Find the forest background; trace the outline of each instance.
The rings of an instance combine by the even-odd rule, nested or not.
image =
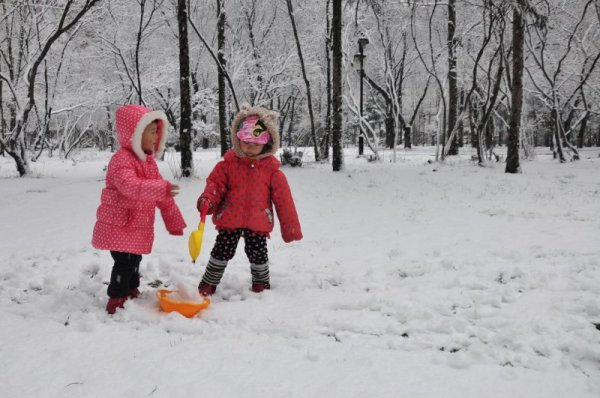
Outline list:
[[[475,147],[479,164],[505,159],[493,149],[508,144],[507,171],[520,172],[519,159],[534,157],[535,146],[548,146],[560,162],[579,159],[578,148],[600,145],[599,2],[594,0],[435,1],[322,0],[292,1],[224,0],[187,2],[183,0],[59,0],[47,1],[11,0],[0,3],[0,156],[12,156],[20,176],[31,172],[29,165],[43,153],[67,159],[82,148],[115,149],[113,114],[116,107],[126,103],[138,103],[165,111],[173,128],[169,146],[181,152],[180,175],[193,175],[192,150],[220,146],[223,154],[229,147],[228,126],[241,103],[265,106],[279,112],[283,145],[292,154],[306,146],[317,161],[331,160],[335,171],[343,168],[340,148],[358,144],[358,154],[377,161],[383,148],[394,149],[416,145],[434,145],[438,161],[457,154],[465,146]]]

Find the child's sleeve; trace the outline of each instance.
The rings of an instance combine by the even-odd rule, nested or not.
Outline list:
[[[187,226],[180,211],[175,201],[171,196],[167,199],[157,203],[167,230],[170,234],[175,235],[183,235],[183,229]]]
[[[207,213],[211,215],[221,202],[227,190],[228,178],[226,166],[226,162],[219,162],[207,178],[206,182],[206,186],[199,198],[208,199],[211,205]]]
[[[297,213],[289,185],[285,176],[279,169],[272,174],[271,181],[271,195],[277,214],[280,224],[281,232],[284,242],[290,242],[303,239],[301,238],[303,237]]]

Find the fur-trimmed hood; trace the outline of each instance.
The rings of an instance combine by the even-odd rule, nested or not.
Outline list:
[[[279,115],[278,113],[259,106],[251,106],[248,104],[243,104],[239,113],[234,117],[231,129],[231,140],[233,149],[238,157],[246,157],[246,155],[241,151],[240,140],[237,136],[237,132],[245,118],[251,115],[257,115],[264,124],[271,136],[271,142],[267,145],[271,146],[268,152],[263,153],[256,157],[256,159],[261,159],[273,155],[275,155],[280,146],[279,121]]]
[[[143,131],[152,122],[157,121],[157,127],[158,141],[154,151],[154,157],[160,158],[165,148],[168,132],[168,123],[166,115],[161,111],[154,111],[146,107],[139,105],[131,104],[120,107],[116,112],[115,121],[118,139],[121,147],[132,150],[140,160],[145,161],[147,156],[142,149],[141,144]]]

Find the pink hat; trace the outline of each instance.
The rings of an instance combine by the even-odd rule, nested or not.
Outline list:
[[[245,118],[242,123],[236,135],[240,140],[257,144],[264,144],[268,143],[270,138],[270,134],[263,123],[257,115],[252,115]]]

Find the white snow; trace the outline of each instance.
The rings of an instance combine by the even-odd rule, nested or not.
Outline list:
[[[106,289],[112,264],[109,253],[92,249],[90,239],[109,153],[79,152],[75,161],[47,157],[32,165],[34,177],[18,178],[11,158],[0,158],[0,396],[5,397],[362,397],[505,398],[600,397],[600,332],[592,323],[600,323],[600,181],[598,149],[584,150],[580,161],[561,165],[540,147],[536,161],[523,161],[523,175],[505,174],[502,162],[483,169],[469,161],[470,153],[442,164],[432,163],[434,147],[399,152],[399,162],[370,163],[348,150],[345,171],[333,174],[330,165],[307,163],[301,168],[285,168],[300,216],[305,239],[285,245],[277,227],[269,243],[272,290],[259,294],[251,293],[249,265],[241,243],[209,308],[192,319],[159,311],[152,281],[161,281],[163,286],[195,292],[216,235],[212,222],[207,222],[201,258],[193,265],[187,254],[187,236],[198,223],[195,201],[219,156],[216,150],[196,153],[196,178],[178,182],[182,193],[176,198],[188,224],[184,237],[168,236],[158,212],[153,253],[142,260],[142,296],[111,317],[105,313]],[[173,179],[169,161],[159,164],[164,177]]]

